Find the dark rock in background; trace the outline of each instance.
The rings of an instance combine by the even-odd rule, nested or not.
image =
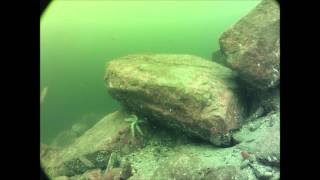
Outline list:
[[[239,73],[240,77],[249,84],[254,87],[260,89],[266,89],[278,85],[280,80],[280,13],[279,4],[273,0],[263,0],[257,7],[239,21],[228,30],[223,33],[220,38],[220,49],[225,59],[228,66]]]
[[[266,115],[273,112],[279,112],[280,110],[280,91],[279,87],[274,87],[276,88],[271,88],[265,91],[261,91],[247,90],[245,95],[248,103],[248,110],[249,118],[245,121],[250,121]]]
[[[212,53],[212,61],[227,67],[228,66],[226,62],[226,58],[225,55],[220,51],[222,50],[218,50]]]

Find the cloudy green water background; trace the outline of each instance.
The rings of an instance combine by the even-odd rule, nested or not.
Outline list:
[[[184,53],[197,55],[210,60],[212,52],[218,49],[218,40],[221,33],[254,8],[261,1],[253,0],[228,0],[196,1],[132,1],[86,0],[56,0],[51,3],[42,16],[40,22],[40,68],[41,89],[48,86],[48,93],[41,109],[41,141],[48,144],[57,133],[71,127],[73,123],[77,121],[87,114],[105,115],[117,109],[120,105],[108,95],[103,80],[106,62],[114,58],[134,53]]]

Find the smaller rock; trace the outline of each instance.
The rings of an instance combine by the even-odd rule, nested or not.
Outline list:
[[[121,167],[122,167],[121,176],[120,176],[122,180],[126,180],[129,179],[130,176],[131,178],[132,174],[132,168],[130,163],[129,162],[125,162]]]
[[[264,165],[280,167],[280,112],[275,112],[277,113],[270,114],[264,117],[258,119],[251,123],[256,123],[260,124],[258,128],[254,131],[250,131],[250,126],[245,126],[238,132],[234,133],[234,137],[236,142],[242,142],[237,145],[240,149],[245,150],[254,154],[257,160]],[[255,141],[248,141],[252,139]],[[269,126],[271,122],[272,126]]]
[[[207,173],[204,179],[205,180],[225,180],[240,179],[239,175],[240,176],[241,176],[239,171],[240,170],[233,166],[221,166],[223,167],[214,168],[210,169],[208,175]]]
[[[106,116],[91,128],[78,138],[71,144],[60,151],[55,158],[52,158],[44,163],[44,170],[50,177],[63,176],[74,176],[82,174],[93,169],[105,169],[111,153],[115,151],[119,151],[123,154],[127,154],[141,147],[136,138],[132,137],[129,128],[130,124],[124,120],[130,115],[123,111],[117,111]]]
[[[86,172],[81,176],[80,176],[79,180],[100,180],[101,178],[101,170],[99,169],[93,169],[95,170],[91,170]]]
[[[215,62],[227,67],[226,60],[226,58],[223,53],[219,50],[217,51],[216,51],[212,53],[212,60]]]
[[[157,169],[151,179],[154,180],[172,179],[181,180],[187,180],[185,179],[192,180],[201,179],[201,177],[204,177],[204,174],[200,159],[183,154],[181,154],[181,155],[171,159],[166,162]]]
[[[78,136],[79,136],[85,132],[88,128],[86,124],[80,123],[74,123],[76,124],[72,125],[71,130]]]
[[[278,171],[274,173],[272,178],[270,179],[273,180],[280,180],[280,171]]]
[[[53,178],[53,180],[70,180],[70,178],[66,176],[61,176]]]
[[[265,112],[265,111],[263,107],[258,107],[255,111],[248,119],[250,121],[252,121],[263,116]],[[249,130],[253,131],[258,127],[253,127]]]
[[[72,125],[71,129],[77,136],[81,136],[84,132],[91,128],[96,122],[102,118],[104,117],[102,116],[94,113],[90,113],[83,116],[82,118]]]
[[[249,109],[251,116],[248,118],[250,122],[258,118],[265,116],[270,113],[279,111],[280,109],[280,89],[278,88],[273,88],[266,91],[258,91],[250,89],[246,90],[247,97],[247,101],[251,103]]]
[[[249,166],[250,162],[247,158],[246,160],[243,161],[240,166],[240,169],[243,169]]]
[[[50,168],[50,164],[52,164],[58,161],[60,152],[61,150],[57,148],[54,148],[48,145],[44,144],[40,144],[40,157],[41,167],[45,172],[45,173],[51,177],[56,176],[60,176],[60,174],[56,172],[61,171],[66,171],[62,168],[58,167],[54,168]]]
[[[259,165],[256,163],[252,164],[250,166],[253,170],[255,174],[258,179],[268,179],[272,177],[273,175],[273,169],[267,166],[263,166]]]
[[[246,150],[242,151],[241,150],[241,155],[244,160],[248,159],[250,155],[249,154]]]
[[[256,130],[260,127],[261,123],[258,121],[256,122],[252,122],[248,124],[248,127],[251,132],[252,132]]]
[[[275,156],[270,156],[259,153],[256,156],[258,161],[262,163],[263,164],[270,166],[280,167],[280,161],[279,157]]]
[[[149,179],[141,175],[135,175],[137,176],[132,176],[127,180],[146,180]]]
[[[67,130],[60,132],[52,142],[50,145],[50,146],[59,148],[63,148],[73,143],[77,137],[78,137],[76,133],[71,130]]]
[[[121,174],[121,170],[123,169],[119,168],[114,168],[112,169],[111,169],[106,172],[105,173],[102,178],[102,180],[120,180]]]
[[[128,161],[120,162],[120,156],[114,153],[111,153],[108,163],[107,167],[104,172],[103,177],[105,179],[111,178],[116,176],[120,178],[121,180],[125,180],[129,178],[132,174],[132,169],[130,164]]]

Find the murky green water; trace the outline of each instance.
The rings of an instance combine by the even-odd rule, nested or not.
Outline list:
[[[121,1],[59,0],[52,3],[41,18],[41,89],[48,86],[48,91],[41,108],[41,141],[47,143],[60,131],[70,127],[74,122],[89,114],[104,115],[118,109],[119,104],[107,94],[103,79],[105,71],[105,65],[108,60],[118,57],[134,53],[184,53],[196,55],[210,59],[212,52],[218,49],[218,39],[220,34],[255,7],[260,1],[250,0],[176,1]]]

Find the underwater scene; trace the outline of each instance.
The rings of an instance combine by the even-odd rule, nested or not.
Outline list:
[[[40,159],[41,167],[49,178],[55,180],[260,180],[280,180],[280,8],[277,0],[259,0],[167,1],[103,0],[53,0],[40,17]]]

